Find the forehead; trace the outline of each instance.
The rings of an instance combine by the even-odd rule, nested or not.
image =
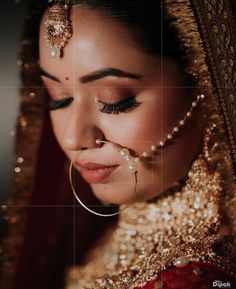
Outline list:
[[[85,69],[82,73],[90,72],[90,70],[98,69],[102,66],[110,67],[111,65],[116,67],[124,63],[128,66],[134,66],[137,61],[137,57],[141,56],[137,45],[133,40],[132,35],[127,28],[123,27],[97,11],[83,6],[76,5],[72,7],[71,16],[73,33],[71,38],[63,50],[63,57],[56,60],[53,64],[58,69],[63,68],[67,64],[71,67]],[[50,58],[50,48],[47,47],[45,38],[46,30],[45,21],[47,16],[45,14],[41,22],[40,31],[40,64],[46,69],[52,62]]]

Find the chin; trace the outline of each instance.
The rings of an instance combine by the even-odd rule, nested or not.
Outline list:
[[[126,204],[135,202],[134,201],[135,197],[133,193],[134,189],[134,185],[132,184],[115,184],[117,185],[111,184],[96,184],[91,186],[92,189],[94,194],[101,202],[118,205]]]

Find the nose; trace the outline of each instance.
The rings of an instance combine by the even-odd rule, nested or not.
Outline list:
[[[83,149],[94,148],[99,146],[95,143],[97,138],[103,139],[103,134],[101,129],[97,126],[97,122],[94,116],[94,113],[85,107],[82,107],[82,105],[75,103],[72,107],[66,122],[62,139],[62,144],[65,150],[70,151],[75,151]]]

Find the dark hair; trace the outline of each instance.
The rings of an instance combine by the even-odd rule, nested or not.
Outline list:
[[[134,33],[135,39],[142,50],[155,55],[167,57],[174,59],[182,64],[185,58],[179,42],[175,32],[168,22],[163,11],[163,1],[159,0],[148,0],[144,1],[130,0],[74,0],[72,4],[81,4],[95,9],[105,14],[112,19],[122,24],[131,29]]]

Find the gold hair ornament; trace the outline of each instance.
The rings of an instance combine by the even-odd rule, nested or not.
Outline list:
[[[45,38],[48,46],[51,50],[50,55],[54,61],[57,57],[62,57],[62,50],[65,46],[72,35],[72,28],[70,16],[69,9],[68,1],[59,1],[52,5],[48,10],[46,16],[46,20],[44,23],[46,27],[46,31]],[[51,2],[53,1],[48,1]]]

